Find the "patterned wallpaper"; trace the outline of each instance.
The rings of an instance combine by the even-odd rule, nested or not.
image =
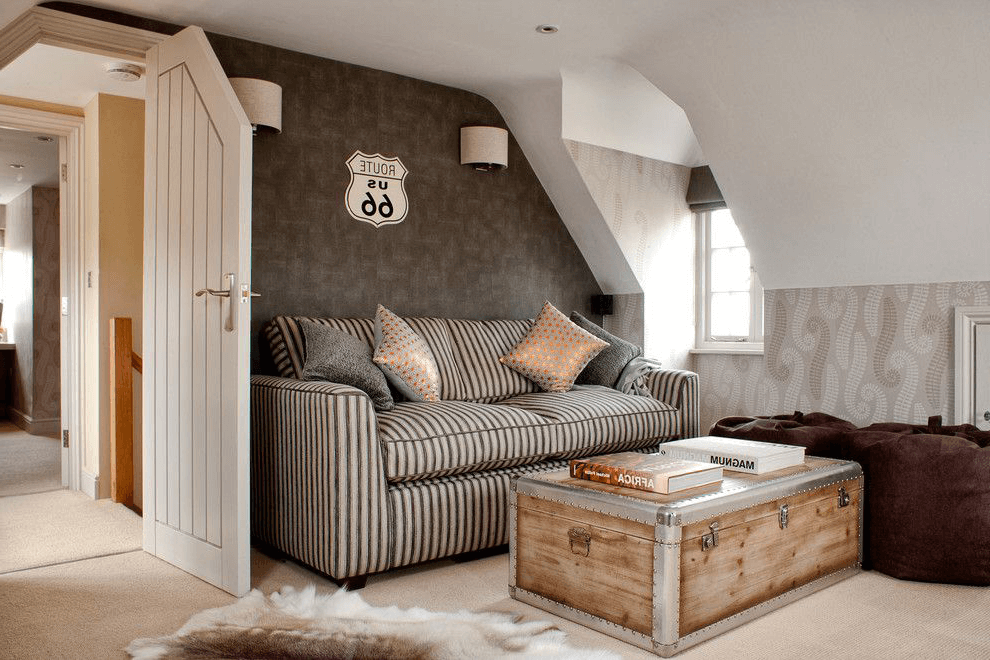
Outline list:
[[[34,327],[33,331],[34,371],[34,398],[32,415],[35,420],[49,420],[60,418],[60,377],[59,250],[59,190],[54,188],[33,187],[34,242]]]
[[[695,364],[701,380],[703,429],[723,416],[786,413],[794,410],[827,412],[861,425],[884,421],[921,423],[931,415],[941,414],[947,423],[954,417],[954,307],[990,304],[990,282],[947,283],[773,290],[765,292],[765,357],[699,355]]]
[[[693,345],[695,308],[694,297],[695,240],[692,215],[685,200],[690,168],[659,161],[628,153],[570,140],[564,140],[586,185],[643,288],[643,294],[616,295],[616,313],[605,320],[607,329],[633,341],[642,336],[645,353],[673,368],[690,368],[691,358],[688,352]]]

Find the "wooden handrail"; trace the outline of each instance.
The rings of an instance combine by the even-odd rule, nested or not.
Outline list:
[[[109,320],[109,360],[110,412],[109,423],[111,438],[110,466],[111,470],[111,499],[134,509],[133,425],[134,421],[133,400],[133,382],[132,367],[141,373],[142,360],[132,350],[132,319],[125,317],[114,317]]]

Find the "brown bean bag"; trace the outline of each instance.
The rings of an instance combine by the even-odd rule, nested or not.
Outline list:
[[[714,424],[710,434],[804,446],[807,454],[856,461],[864,470],[864,568],[871,568],[901,579],[975,585],[990,585],[990,433],[971,425],[942,426],[940,416],[930,418],[927,424],[878,423],[861,429],[846,421],[822,413],[796,414],[771,417],[728,417]]]
[[[770,417],[728,417],[718,421],[710,431],[710,435],[725,437],[750,439],[805,447],[807,455],[816,456],[835,457],[838,450],[838,441],[844,432],[857,429],[852,423],[824,413],[807,413],[796,412],[791,415],[781,415]]]
[[[983,447],[963,437],[865,429],[847,434],[843,454],[863,465],[865,478],[864,537],[864,566],[901,579],[976,585],[990,585],[990,447]]]

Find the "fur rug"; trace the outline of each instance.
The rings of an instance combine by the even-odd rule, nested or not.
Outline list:
[[[301,591],[286,587],[268,597],[256,589],[232,605],[204,611],[195,615],[173,635],[152,639],[137,639],[125,650],[136,659],[195,660],[234,658],[303,660],[307,659],[342,659],[459,660],[464,658],[519,659],[566,659],[613,660],[619,657],[607,651],[582,651],[566,646],[564,633],[547,622],[520,623],[513,614],[459,611],[450,613],[434,612],[419,608],[375,607],[368,604],[356,593],[341,590],[329,595],[318,595],[312,584]]]

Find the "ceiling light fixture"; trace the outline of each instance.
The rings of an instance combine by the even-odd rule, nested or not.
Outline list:
[[[559,28],[558,26],[550,24],[541,24],[536,27],[536,31],[541,34],[553,34],[558,32]]]
[[[18,163],[11,163],[10,162],[9,167],[16,170],[20,170],[25,168],[25,165]]]
[[[140,79],[144,73],[144,68],[136,64],[125,62],[109,62],[104,65],[104,70],[107,75],[113,79],[125,82],[134,82]]]

